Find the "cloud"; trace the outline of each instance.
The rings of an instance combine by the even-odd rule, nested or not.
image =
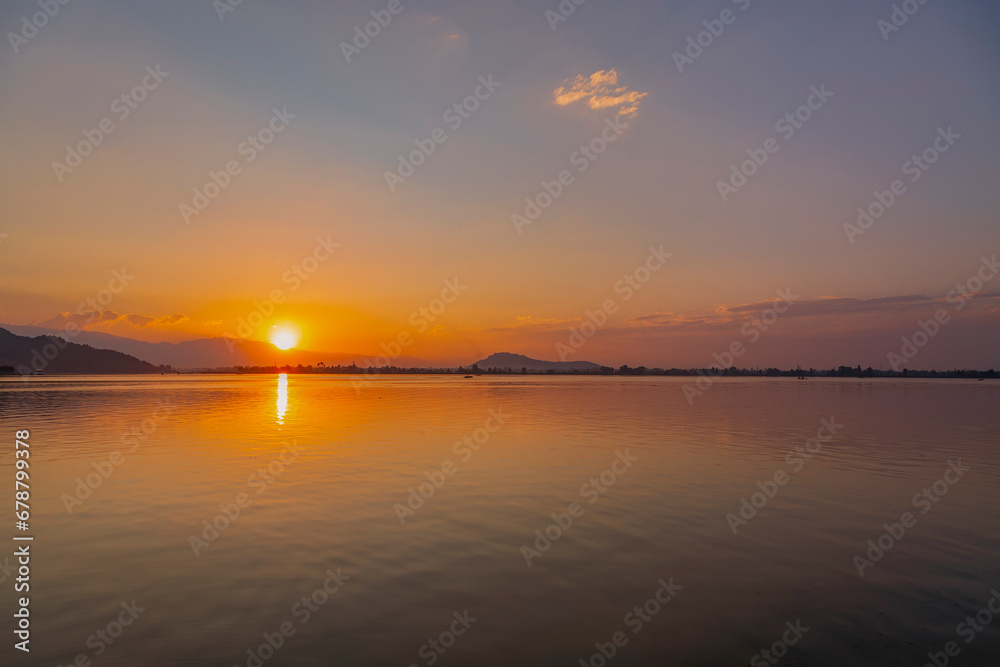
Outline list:
[[[454,51],[464,50],[469,41],[467,34],[463,31],[451,20],[443,16],[432,16],[427,19],[426,26],[437,34],[429,41],[433,51],[439,55],[446,55]]]
[[[467,52],[470,42],[469,34],[453,20],[446,16],[415,12],[401,17],[404,26],[403,31],[409,33],[403,57],[410,65],[441,66],[446,58]]]
[[[920,295],[899,295],[895,296],[869,298],[829,297],[796,300],[781,318],[835,318],[839,320],[848,316],[878,315],[880,320],[886,320],[900,314],[909,314],[914,317],[926,316],[943,307],[950,312],[954,311],[954,302],[950,303],[946,297],[931,297]],[[658,312],[631,318],[626,321],[625,327],[656,327],[674,329],[708,329],[729,327],[738,322],[743,322],[771,307],[779,299],[770,299],[749,303],[721,305],[712,310],[688,313]],[[996,310],[1000,304],[1000,294],[980,292],[966,294],[965,299],[972,310],[979,312]]]
[[[810,300],[797,301],[793,310],[789,311],[790,315],[798,317],[807,316],[819,316],[908,310],[931,303],[933,299],[920,295],[903,295],[862,299],[846,297],[826,297]],[[727,312],[738,314],[762,310],[768,306],[768,301],[729,307]]]
[[[75,323],[80,329],[91,330],[97,327],[108,327],[116,325],[123,325],[135,328],[166,328],[187,321],[188,317],[181,314],[176,314],[161,316],[151,316],[135,313],[120,313],[111,309],[105,310],[86,311],[81,313],[73,314],[69,312],[62,312],[50,319],[43,322],[35,322],[34,325],[54,329],[61,329],[71,322]]]
[[[867,298],[839,297],[800,297],[780,317],[784,333],[798,335],[805,341],[833,336],[847,339],[863,332],[884,331],[896,328],[913,328],[919,320],[931,319],[940,308],[968,324],[1000,321],[1000,293],[966,293],[961,313],[956,316],[957,296],[950,303],[947,296],[901,295]],[[710,309],[684,312],[660,311],[636,316],[602,326],[600,337],[608,345],[621,345],[624,350],[636,340],[668,340],[690,345],[692,349],[716,336],[731,335],[755,319],[759,320],[780,299],[772,298],[747,303],[721,304]],[[552,340],[563,340],[571,327],[578,327],[586,318],[541,318],[529,315],[520,315],[505,324],[484,329],[478,332],[506,345]],[[601,349],[615,358],[606,347]]]
[[[618,86],[618,72],[614,69],[598,71],[588,77],[581,75],[572,80],[568,79],[553,92],[554,103],[559,106],[566,106],[584,100],[589,108],[596,110],[610,108],[617,108],[618,115],[628,119],[634,119],[637,114],[641,101],[648,93],[629,90],[626,86]]]
[[[187,316],[180,314],[167,315],[158,317],[132,313],[120,316],[122,320],[135,327],[143,327],[164,328],[178,324],[188,320]]]
[[[185,322],[189,319],[187,316],[180,314],[174,314],[155,318],[154,323],[159,326],[171,326]]]
[[[554,318],[546,319],[539,319],[529,315],[515,316],[515,321],[498,327],[494,327],[486,330],[491,332],[495,332],[511,330],[525,330],[548,331],[563,329],[578,323],[582,320],[582,318],[568,319],[558,319]]]

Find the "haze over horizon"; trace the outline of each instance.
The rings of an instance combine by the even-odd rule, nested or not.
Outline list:
[[[926,337],[909,366],[930,369],[999,367],[1000,288],[994,257],[1000,246],[996,156],[1000,150],[1000,93],[995,83],[997,7],[975,4],[924,3],[898,30],[884,32],[893,3],[850,1],[823,6],[733,2],[585,2],[561,22],[545,15],[559,3],[408,2],[366,43],[356,36],[387,4],[336,6],[301,1],[294,14],[274,5],[248,0],[220,14],[212,4],[94,1],[67,4],[28,40],[8,42],[0,66],[2,104],[0,164],[7,214],[0,226],[0,322],[58,329],[73,326],[151,342],[234,336],[267,342],[275,329],[294,331],[294,346],[306,350],[376,354],[387,347],[434,364],[459,365],[504,349],[539,359],[672,367],[706,367],[739,343],[738,366],[885,366],[905,338]],[[18,2],[0,8],[0,25],[16,33],[37,5]],[[687,41],[715,24],[725,9],[733,18],[700,52]],[[859,206],[873,213],[866,229],[858,228]]]

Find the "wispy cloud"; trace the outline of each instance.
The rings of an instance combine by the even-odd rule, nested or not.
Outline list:
[[[144,327],[151,326],[157,328],[171,326],[188,320],[187,316],[176,314],[157,317],[149,316],[138,314],[129,314],[125,316],[127,321],[131,324],[138,327]]]
[[[781,318],[841,318],[852,315],[881,315],[883,320],[894,314],[910,313],[916,316],[932,312],[935,306],[953,309],[946,297],[931,297],[920,295],[901,295],[875,298],[827,297],[798,300]],[[775,303],[774,299],[748,303],[720,305],[709,311],[683,313],[657,312],[631,318],[626,321],[626,327],[657,327],[675,329],[706,329],[728,327],[737,322],[745,321],[769,308]],[[1000,294],[980,292],[966,295],[970,305],[977,310],[996,310],[1000,304]]]
[[[580,75],[573,79],[566,79],[562,85],[554,90],[553,95],[555,105],[566,106],[582,101],[590,108],[595,110],[611,108],[617,108],[618,115],[631,120],[636,117],[642,100],[648,93],[629,90],[627,86],[619,86],[617,70],[612,69],[598,71],[589,76]]]
[[[514,321],[507,324],[486,330],[492,332],[516,330],[551,331],[564,329],[580,322],[582,318],[568,319],[559,319],[553,318],[545,319],[541,319],[528,315],[516,316]]]
[[[469,35],[454,21],[446,16],[436,15],[425,15],[415,21],[415,29],[420,31],[420,39],[415,43],[420,44],[421,53],[435,60],[456,53],[462,53],[466,51],[469,45]],[[415,18],[421,15],[417,14]]]
[[[188,315],[176,314],[160,316],[151,316],[135,313],[120,313],[111,309],[96,311],[87,311],[77,314],[62,312],[47,321],[32,323],[38,326],[54,329],[60,329],[73,322],[82,329],[86,330],[117,325],[124,325],[136,328],[165,328],[189,321]]]

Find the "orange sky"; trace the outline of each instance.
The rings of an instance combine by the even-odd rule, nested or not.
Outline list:
[[[616,310],[573,357],[611,364],[706,366],[782,288],[802,297],[747,353],[747,364],[885,363],[887,353],[946,301],[958,284],[979,295],[926,351],[926,365],[1000,365],[995,345],[997,284],[987,280],[974,290],[967,283],[999,246],[995,179],[1000,103],[991,67],[997,49],[976,19],[944,6],[923,8],[920,21],[885,43],[865,3],[782,12],[756,7],[682,74],[671,56],[705,17],[695,2],[664,11],[660,3],[588,8],[554,32],[531,2],[484,6],[412,5],[348,64],[340,47],[366,12],[306,2],[294,12],[246,3],[222,22],[208,9],[127,8],[98,1],[86,7],[71,6],[17,53],[0,58],[2,98],[0,176],[6,205],[0,240],[0,322],[58,327],[122,271],[131,277],[86,328],[154,342],[232,334],[258,308],[267,314],[250,335],[263,341],[275,323],[294,322],[307,349],[372,354],[404,332],[415,337],[406,354],[430,361],[466,363],[501,349],[556,360],[557,347],[610,298]],[[728,201],[721,201],[717,185],[769,137],[779,137],[780,148]],[[896,179],[905,179],[907,192],[853,244],[843,228]],[[902,165],[953,125],[963,137],[915,182]],[[388,189],[385,177],[437,130],[446,137],[398,189]],[[820,84],[835,93],[790,139],[774,123],[802,106]],[[53,167],[107,118],[115,128],[70,172]],[[652,246],[672,256],[627,298],[614,287],[646,263]],[[239,169],[203,211],[186,218],[181,209],[233,162]],[[561,192],[536,220],[520,229],[511,217],[557,185]],[[432,321],[419,314],[455,279],[466,288]],[[274,142],[249,152],[244,141],[268,127]],[[138,86],[147,88],[126,115],[119,100]],[[580,149],[604,137],[607,145],[592,160]],[[271,311],[266,302],[277,289],[285,300]],[[21,16],[9,7],[0,16],[14,26]],[[147,67],[167,73],[153,87]],[[466,113],[447,112],[465,102]]]

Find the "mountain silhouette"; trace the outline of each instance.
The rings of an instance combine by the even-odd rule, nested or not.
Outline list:
[[[562,361],[556,362],[533,359],[520,354],[503,352],[494,354],[473,364],[484,370],[491,368],[510,369],[517,372],[523,368],[533,372],[554,370],[563,372],[572,370],[593,371],[600,370],[601,365],[587,361]]]
[[[42,336],[32,337],[20,336],[0,327],[0,366],[12,366],[21,374],[31,374],[34,370],[48,373],[103,374],[158,373],[163,369],[129,355],[113,350],[97,349],[88,345],[68,342],[55,336]]]

